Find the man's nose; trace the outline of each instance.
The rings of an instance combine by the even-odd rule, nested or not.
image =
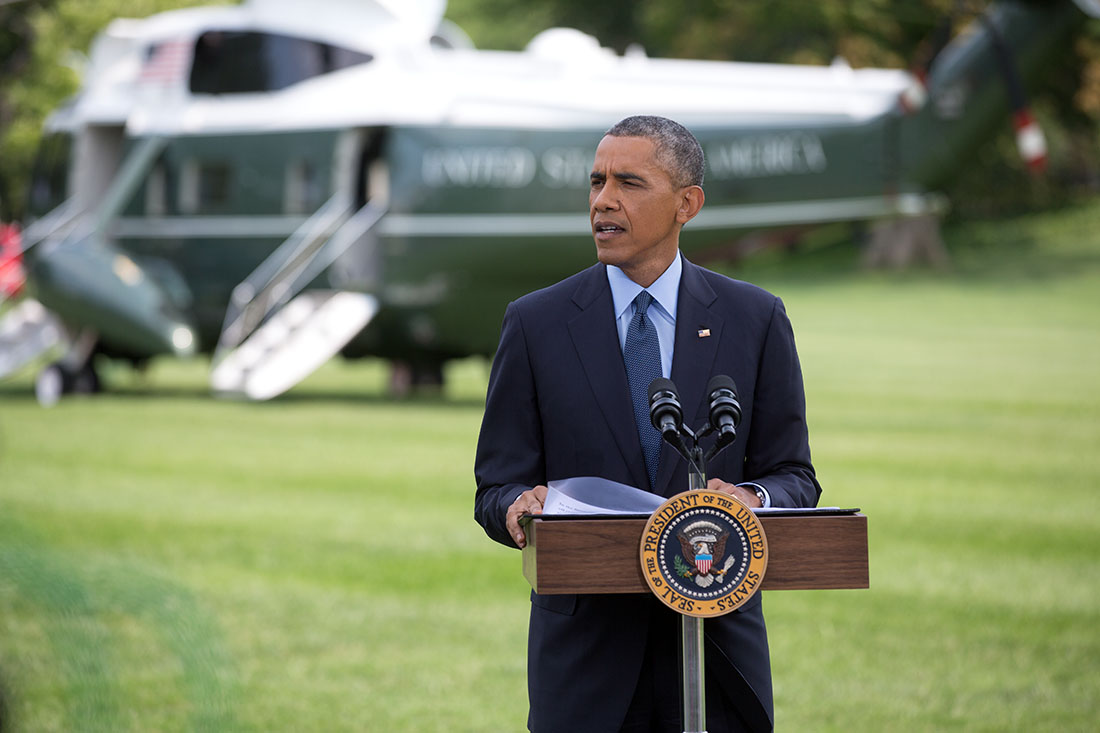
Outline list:
[[[593,198],[592,205],[594,209],[601,211],[613,210],[618,208],[618,202],[617,198],[613,193],[610,186],[603,185]]]

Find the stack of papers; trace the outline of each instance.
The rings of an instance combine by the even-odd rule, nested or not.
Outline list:
[[[548,482],[548,491],[542,516],[585,515],[650,515],[666,501],[665,497],[624,484],[597,477],[575,477]],[[841,509],[837,507],[798,508],[771,507],[753,509],[754,513],[763,515],[800,514],[855,514],[859,509]]]
[[[574,477],[548,483],[548,491],[543,510],[543,515],[610,514],[651,514],[667,499],[653,493],[620,483],[596,477]]]

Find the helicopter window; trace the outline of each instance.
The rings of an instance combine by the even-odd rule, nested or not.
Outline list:
[[[158,162],[151,170],[145,185],[145,214],[150,217],[163,216],[168,213],[167,176],[163,162]]]
[[[184,165],[181,177],[179,207],[181,212],[189,214],[219,213],[229,201],[232,181],[231,169],[225,163],[191,160]]]
[[[315,164],[305,158],[291,163],[287,167],[284,188],[284,212],[290,214],[304,214],[313,213],[321,204],[323,195],[320,172]]]
[[[69,162],[72,138],[68,133],[58,133],[42,137],[33,167],[29,199],[29,209],[37,215],[43,215],[63,202],[68,194],[68,184]]]
[[[268,33],[225,31],[208,31],[199,37],[196,44],[190,79],[190,91],[200,94],[222,94],[275,91],[316,76],[371,61],[370,54],[296,37]]]

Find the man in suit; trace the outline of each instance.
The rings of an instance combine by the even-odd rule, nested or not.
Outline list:
[[[475,463],[475,517],[493,540],[522,548],[527,541],[518,519],[541,512],[549,481],[577,476],[597,476],[671,496],[687,489],[687,463],[668,445],[653,444],[647,411],[636,412],[632,395],[642,382],[630,364],[640,333],[660,347],[660,374],[678,384],[686,423],[692,427],[707,421],[706,383],[716,374],[730,375],[738,386],[743,415],[736,442],[710,463],[708,488],[733,494],[751,506],[814,506],[820,492],[809,454],[802,379],[790,324],[780,299],[754,286],[718,275],[688,262],[679,252],[679,232],[703,207],[703,153],[692,133],[670,119],[630,116],[611,128],[598,146],[591,176],[590,215],[599,263],[551,287],[526,295],[508,306],[491,375]],[[537,732],[680,731],[678,616],[651,595],[532,595],[528,653],[529,728]],[[773,729],[770,659],[759,593],[736,612],[705,621],[707,726],[710,733]]]

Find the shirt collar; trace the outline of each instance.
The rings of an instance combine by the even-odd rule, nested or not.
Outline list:
[[[677,256],[661,276],[646,289],[653,297],[655,302],[675,321],[676,317],[678,293],[682,270],[681,254],[677,251]],[[611,288],[616,319],[620,318],[631,305],[634,299],[643,288],[632,280],[618,266],[608,265],[606,268],[609,284]]]

